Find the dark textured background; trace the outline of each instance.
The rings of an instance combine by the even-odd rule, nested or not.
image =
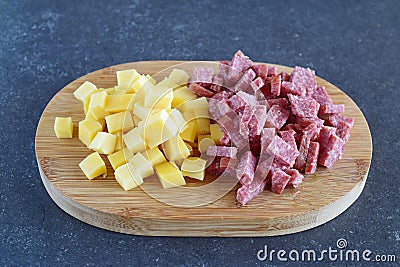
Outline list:
[[[346,238],[350,249],[369,249],[377,253],[397,253],[397,262],[400,262],[399,169],[398,156],[400,147],[398,126],[400,93],[399,87],[400,1],[273,1],[247,2],[231,1],[230,5],[217,1],[178,1],[171,3],[160,1],[55,1],[0,1],[0,85],[1,139],[0,232],[0,265],[105,265],[118,264],[141,265],[173,265],[236,266],[257,264],[256,252],[266,244],[272,249],[326,249],[330,246],[335,247],[337,238]],[[53,95],[66,84],[87,73],[107,66],[131,61],[165,59],[198,60],[229,59],[237,49],[241,49],[254,60],[291,66],[300,65],[316,69],[318,75],[338,86],[354,99],[365,115],[370,126],[374,145],[373,159],[365,190],[357,201],[342,215],[320,227],[301,233],[278,237],[256,238],[187,238],[130,236],[102,230],[78,221],[62,211],[52,202],[41,182],[35,159],[34,140],[37,123],[44,108]]]

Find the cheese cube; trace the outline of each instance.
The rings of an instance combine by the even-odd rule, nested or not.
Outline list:
[[[197,134],[209,134],[210,132],[210,120],[205,118],[199,118],[201,119],[197,119]]]
[[[193,154],[193,147],[187,142],[185,142],[185,146],[186,145],[188,149],[190,154],[188,155],[192,156]]]
[[[108,95],[106,91],[99,91],[101,92],[94,93],[90,96],[89,109],[100,107],[104,109],[105,108],[106,100]]]
[[[87,97],[84,101],[83,99],[83,104],[84,114],[86,115],[88,113],[90,101],[90,97]]]
[[[215,146],[215,142],[209,137],[204,137],[206,138],[202,138],[200,142],[199,140],[198,147],[199,152],[204,153],[206,153],[209,146]]]
[[[150,115],[151,114],[155,113],[159,111],[159,109],[155,109],[149,108],[144,107],[142,103],[138,102],[134,104],[133,110],[133,114],[139,118],[141,120],[148,120]]]
[[[175,83],[179,85],[186,84],[188,84],[187,83],[189,79],[189,75],[186,71],[178,69],[173,69],[173,70],[170,74],[168,78]]]
[[[120,166],[116,169],[114,174],[117,181],[124,190],[127,191],[132,189],[143,183],[143,179],[142,178],[134,168],[128,163],[125,164]]]
[[[98,90],[96,86],[90,82],[86,81],[77,89],[75,90],[73,94],[74,94],[75,98],[80,100],[83,101],[90,97],[92,94],[98,92]]]
[[[95,117],[99,115],[95,115],[93,111],[91,110],[89,110],[85,117],[85,119],[89,119],[98,121],[102,126],[102,130],[104,129],[105,125],[106,125],[105,120],[104,118],[100,118],[98,119]]]
[[[152,84],[152,83],[145,75],[141,75],[136,81],[131,84],[131,90],[133,90],[133,92],[137,92],[141,90],[144,85],[148,84]],[[143,90],[144,92],[144,89]]]
[[[196,99],[186,101],[177,106],[176,108],[183,112],[193,112],[197,109],[201,109],[203,110],[208,109],[208,102],[206,98],[205,97],[201,97]]]
[[[179,130],[180,131],[182,131],[186,124],[186,120],[183,117],[180,111],[176,109],[170,109],[172,110],[167,110],[167,111],[169,115],[169,120],[171,120],[175,123]]]
[[[134,69],[130,69],[126,70],[118,71],[116,73],[118,85],[127,85],[129,86],[134,82],[140,77],[140,74]]]
[[[188,148],[185,143],[179,135],[175,135],[175,136],[166,141],[163,145],[164,151],[165,154],[168,159],[168,160],[173,161],[187,158],[190,154],[190,152]]]
[[[182,169],[182,175],[185,176],[196,179],[202,181],[204,180],[205,175],[205,171],[203,170],[204,171],[195,172],[191,172],[183,171]]]
[[[124,148],[125,147],[123,141],[122,137],[123,135],[122,131],[118,131],[113,134],[116,136],[116,142],[114,150],[117,151],[118,151]]]
[[[82,170],[88,179],[93,179],[101,175],[104,177],[107,175],[107,171],[106,166],[103,160],[99,154],[98,152],[94,152],[86,157],[86,158],[79,163],[79,166]]]
[[[180,136],[183,140],[191,142],[194,142],[197,135],[197,122],[195,121],[189,121],[186,125],[186,127],[180,132]]]
[[[153,167],[150,161],[144,157],[141,153],[139,153],[135,155],[129,160],[129,162],[133,168],[137,171],[142,178],[145,178],[153,174],[154,172]]]
[[[154,166],[167,161],[164,156],[162,152],[156,147],[155,148],[146,150],[147,151],[142,152],[142,155],[151,162],[152,166]]]
[[[102,127],[101,123],[95,120],[90,119],[86,119],[84,120],[79,122],[79,140],[87,146],[90,144],[98,132],[102,131]]]
[[[94,107],[89,109],[86,115],[86,118],[92,118],[98,121],[103,120],[106,116],[110,115],[110,113],[105,111],[105,109],[101,107]]]
[[[157,87],[161,88],[161,87],[165,88],[174,89],[178,87],[178,84],[177,84],[170,79],[166,78],[165,79],[158,83],[157,86]]]
[[[177,134],[178,128],[172,120],[168,120],[169,116],[167,111],[162,109],[158,113],[152,114],[146,122],[144,138],[150,148],[153,148],[164,142]]]
[[[54,126],[54,130],[57,137],[58,138],[72,138],[73,136],[73,125],[72,118],[70,117],[56,117],[55,119]]]
[[[139,132],[137,127],[127,133],[123,135],[123,138],[124,142],[128,149],[134,153],[145,151],[147,147],[145,140],[143,138],[142,134]]]
[[[172,108],[174,108],[183,103],[189,100],[192,100],[197,98],[197,96],[186,86],[182,86],[184,87],[180,87],[175,90],[174,90],[173,94],[174,96],[171,105]]]
[[[133,128],[134,127],[134,123],[130,112],[119,112],[105,117],[106,122],[108,131],[110,133],[114,133],[122,130],[123,131],[127,131]]]
[[[133,94],[122,94],[120,95],[108,95],[107,98],[105,106],[105,111],[113,113],[120,112],[128,110],[132,110],[133,106]]]
[[[155,166],[155,170],[161,183],[163,188],[169,188],[177,186],[185,185],[186,183],[182,174],[180,170],[173,164],[169,162],[164,162],[166,163],[162,163]]]
[[[184,160],[181,167],[182,172],[183,171],[190,172],[199,172],[205,170],[206,166],[206,160],[203,159],[198,157],[189,157],[185,159]]]
[[[104,132],[98,132],[88,147],[88,148],[93,150],[101,154],[110,154],[114,152],[115,145],[116,141],[116,136],[112,134]]]
[[[147,74],[146,77],[153,85],[156,85],[157,82],[151,75]]]
[[[120,166],[128,162],[131,157],[132,159],[133,155],[133,154],[130,150],[126,149],[122,149],[109,155],[107,157],[113,169],[115,170]]]
[[[155,108],[170,109],[173,98],[173,92],[171,88],[164,87],[160,86],[155,86],[151,85],[147,90],[144,99],[144,107],[151,108]]]
[[[220,140],[224,134],[221,130],[219,124],[210,124],[210,131],[211,139],[218,145],[220,144]]]
[[[122,94],[129,93],[133,93],[133,90],[132,92],[129,84],[120,84],[122,85],[118,85],[114,87],[114,92],[118,94],[120,93]]]

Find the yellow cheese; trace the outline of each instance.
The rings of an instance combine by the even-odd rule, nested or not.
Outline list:
[[[126,149],[122,149],[109,155],[107,157],[113,169],[115,170],[120,166],[128,162],[131,157],[132,159],[133,155],[133,154],[130,150]]]
[[[210,131],[211,139],[218,145],[220,144],[220,140],[224,134],[221,130],[219,124],[210,124]]]
[[[134,168],[128,163],[125,164],[120,166],[116,169],[114,174],[117,181],[124,190],[127,191],[132,189],[143,183],[143,179],[142,178]]]
[[[88,179],[92,179],[97,177],[101,175],[104,177],[107,175],[107,171],[106,166],[104,162],[98,152],[94,152],[86,157],[86,158],[79,163],[79,166],[82,170]]]
[[[205,176],[205,171],[203,170],[204,171],[194,172],[189,172],[182,170],[182,175],[185,176],[199,180],[203,181]]]
[[[173,98],[173,93],[172,88],[170,88],[159,86],[152,86],[154,85],[147,87],[146,93],[144,99],[144,107],[151,108],[170,109]]]
[[[150,116],[146,123],[144,134],[144,138],[149,147],[153,148],[164,142],[177,134],[178,128],[172,120],[168,120],[169,116],[167,111],[162,109],[158,112]]]
[[[99,91],[101,92],[94,93],[90,96],[89,109],[101,107],[103,109],[105,108],[106,100],[108,95],[106,91]]]
[[[133,106],[133,94],[121,94],[119,95],[108,95],[107,98],[105,106],[105,111],[113,113],[120,112],[128,110],[132,110]]]
[[[175,83],[179,85],[187,84],[189,78],[189,74],[186,71],[178,69],[173,69],[173,70],[170,74],[168,78]]]
[[[142,133],[140,133],[137,127],[127,133],[123,135],[123,138],[124,142],[128,149],[134,153],[145,151],[147,147],[145,140],[143,138]]]
[[[185,146],[186,145],[188,149],[190,154],[188,155],[192,156],[193,154],[193,147],[187,142],[185,142]]]
[[[147,74],[146,77],[153,85],[156,85],[157,82],[151,75]]]
[[[92,118],[98,121],[103,120],[106,116],[110,115],[110,113],[105,111],[105,109],[101,107],[94,107],[89,109],[86,115],[86,118]]]
[[[179,135],[175,135],[175,136],[166,141],[163,145],[164,151],[165,154],[168,159],[168,160],[173,161],[187,158],[190,154],[190,152],[188,148],[185,143]]]
[[[72,138],[73,136],[73,125],[72,118],[70,117],[56,117],[55,119],[54,126],[54,130],[57,137],[58,138]]]
[[[180,133],[181,138],[186,141],[193,142],[194,142],[197,134],[197,122],[195,121],[189,121],[186,125],[186,127]]]
[[[198,144],[198,148],[199,152],[204,153],[206,152],[209,146],[214,146],[215,144],[215,142],[209,137],[204,137],[206,138],[202,138],[200,142]]]
[[[84,101],[83,99],[83,104],[84,114],[86,115],[88,113],[90,101],[90,97],[87,97]]]
[[[198,108],[194,110],[194,115],[197,121],[197,133],[200,134],[209,134],[210,132],[210,120],[208,114],[208,109]]]
[[[118,85],[127,85],[129,86],[134,82],[140,77],[140,74],[134,69],[130,69],[126,70],[118,71],[116,73]]]
[[[143,119],[141,119],[138,117],[132,114],[134,114],[133,110],[131,113],[134,123],[134,125],[138,125],[138,123]]]
[[[167,111],[169,115],[169,119],[167,120],[172,120],[178,128],[180,133],[180,131],[182,131],[186,124],[186,121],[179,110],[175,109],[174,109],[167,110]]]
[[[197,98],[197,96],[186,86],[182,86],[184,87],[180,87],[175,90],[174,90],[173,94],[174,96],[171,105],[172,108],[174,108],[183,103],[189,100],[192,100]]]
[[[90,144],[98,132],[102,131],[102,127],[101,123],[95,120],[90,119],[86,119],[84,120],[79,122],[79,140],[87,146]]]
[[[163,188],[169,188],[177,186],[185,185],[186,183],[182,174],[180,170],[173,164],[169,162],[164,162],[166,163],[162,163],[155,166],[155,170],[161,183]]]
[[[153,174],[154,172],[153,167],[150,161],[144,157],[141,153],[138,153],[132,157],[129,161],[131,165],[139,174],[142,178],[145,178]]]
[[[123,135],[122,131],[117,131],[119,132],[115,132],[114,134],[116,137],[116,142],[114,150],[116,151],[120,150],[124,148],[124,145],[122,137]]]
[[[131,91],[130,86],[129,84],[120,84],[122,85],[118,85],[114,87],[114,92],[118,94],[120,93],[122,94],[129,93],[133,93],[133,91]]]
[[[110,133],[114,133],[122,130],[123,131],[127,131],[133,128],[134,127],[134,123],[130,112],[119,112],[105,117],[106,122],[108,131]]]
[[[206,160],[203,159],[198,157],[189,157],[185,159],[184,160],[181,167],[182,172],[183,171],[190,172],[199,172],[205,170],[206,166]]]
[[[156,148],[145,150],[147,151],[142,152],[142,155],[151,162],[152,166],[154,166],[167,161],[163,154],[158,148],[159,147],[154,147]]]
[[[152,84],[152,83],[145,75],[141,75],[135,82],[131,84],[131,90],[134,92],[138,92],[144,86],[146,86],[146,84]],[[143,91],[145,90],[144,88]]]
[[[206,98],[205,97],[201,97],[196,99],[186,101],[177,106],[176,108],[183,112],[193,112],[197,109],[201,109],[203,110],[208,109],[208,102]]]
[[[162,88],[160,87],[166,88],[173,89],[178,87],[178,84],[177,84],[170,79],[166,78],[163,79],[165,80],[163,80],[157,84],[157,87]]]
[[[136,116],[141,120],[147,120],[149,119],[149,115],[155,113],[159,111],[159,109],[155,109],[149,108],[144,107],[142,103],[138,102],[134,104],[133,110],[133,114]]]
[[[73,93],[75,97],[76,98],[82,101],[86,100],[88,98],[94,93],[98,92],[98,90],[96,86],[90,82],[86,81],[77,89],[76,89],[74,93]]]
[[[116,142],[116,136],[112,134],[104,132],[98,132],[88,147],[88,148],[93,150],[101,154],[110,154],[114,152],[114,150]]]

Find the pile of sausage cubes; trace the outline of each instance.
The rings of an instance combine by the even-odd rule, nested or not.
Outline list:
[[[219,65],[219,73],[215,74],[212,68],[204,67],[195,68],[189,81],[189,87],[196,95],[208,97],[210,118],[220,125],[223,135],[218,146],[210,146],[207,151],[207,156],[214,159],[206,171],[215,175],[228,174],[237,178],[241,185],[237,192],[236,200],[244,205],[266,188],[280,195],[287,186],[297,188],[304,178],[302,173],[309,174],[315,173],[318,164],[330,168],[343,155],[345,143],[349,140],[351,128],[355,119],[341,115],[345,108],[343,104],[334,104],[325,88],[317,85],[315,72],[307,68],[295,67],[291,74],[284,72],[278,72],[276,67],[263,64],[255,64],[239,50],[230,61],[221,61]]]

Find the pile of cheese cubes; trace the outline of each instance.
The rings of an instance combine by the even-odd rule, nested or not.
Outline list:
[[[118,85],[112,88],[98,88],[90,82],[85,82],[74,92],[74,96],[82,101],[86,118],[79,122],[79,140],[94,152],[86,157],[79,165],[87,178],[92,179],[101,175],[106,176],[107,172],[106,166],[100,154],[106,154],[109,161],[115,172],[115,178],[124,190],[129,190],[143,183],[143,179],[150,176],[156,172],[163,188],[167,188],[186,184],[184,176],[200,180],[204,180],[206,162],[203,158],[193,157],[193,149],[197,149],[201,152],[207,151],[208,146],[218,144],[222,132],[217,124],[210,124],[207,99],[193,94],[187,86],[189,75],[183,70],[174,69],[165,79],[158,83],[149,75],[141,75],[135,69],[117,71]],[[55,124],[55,130],[62,134],[66,126],[71,126],[72,122],[65,118],[57,118]]]

